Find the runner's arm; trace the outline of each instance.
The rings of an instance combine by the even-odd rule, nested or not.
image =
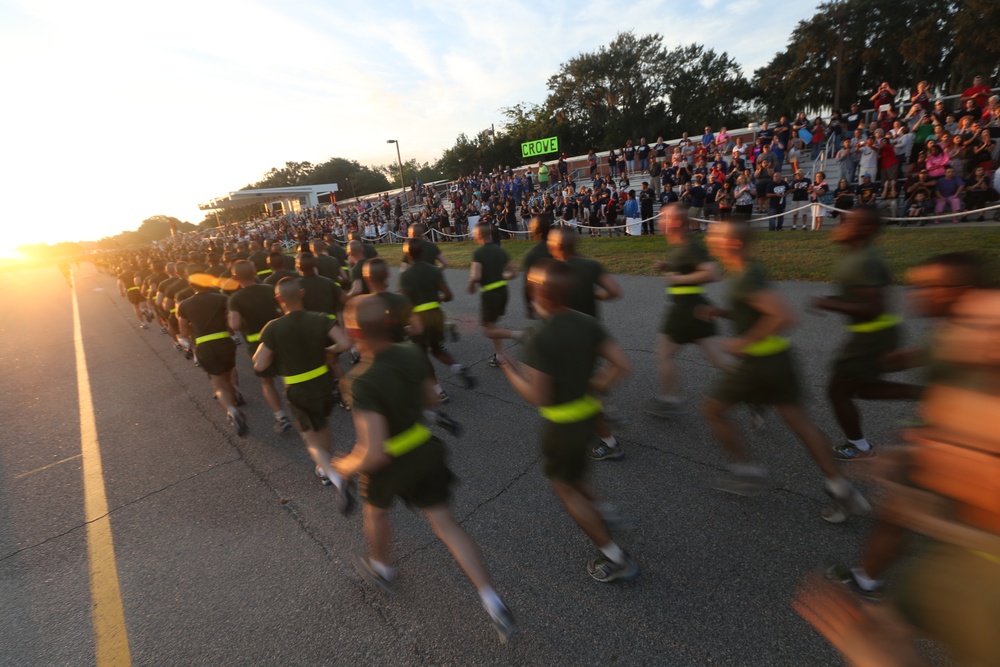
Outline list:
[[[598,278],[597,285],[602,289],[597,292],[596,297],[600,300],[611,300],[620,298],[622,295],[622,291],[619,285],[610,274],[606,272],[602,272]]]
[[[261,343],[253,356],[253,367],[255,371],[260,372],[268,368],[272,364],[274,353],[265,343]]]
[[[884,313],[884,297],[882,287],[866,287],[864,288],[856,288],[853,293],[856,300],[848,301],[838,296],[819,297],[812,300],[813,307],[843,314],[861,322],[872,320]]]
[[[327,347],[326,351],[331,354],[339,354],[348,350],[353,346],[352,341],[339,326],[333,326],[328,331],[328,338],[333,341],[333,345]]]
[[[242,321],[241,316],[239,312],[230,310],[227,317],[228,321],[228,325],[232,331],[236,332],[241,331]]]
[[[740,336],[727,342],[728,351],[735,354],[740,354],[745,347],[789,328],[795,324],[795,317],[789,305],[776,290],[761,290],[751,295],[748,300],[749,305],[762,315],[751,328]]]
[[[506,355],[501,358],[498,354],[497,361],[510,382],[516,393],[529,403],[536,406],[550,405],[552,401],[552,377],[517,361]]]
[[[373,411],[355,409],[353,415],[357,439],[355,446],[348,455],[335,459],[332,463],[334,468],[341,476],[348,477],[355,474],[366,474],[374,472],[390,463],[392,459],[384,450],[384,444],[389,432],[388,424],[384,416]]]
[[[687,274],[681,274],[671,273],[666,276],[668,282],[672,285],[700,285],[720,280],[722,276],[717,263],[713,261],[700,263],[694,272]]]
[[[480,282],[482,278],[482,267],[481,263],[473,261],[470,265],[470,272],[467,290],[469,294],[474,294],[476,290],[476,284]]]
[[[631,372],[631,365],[625,352],[618,342],[608,336],[598,350],[598,356],[606,360],[609,364],[603,367],[590,379],[590,387],[593,391],[603,394]]]

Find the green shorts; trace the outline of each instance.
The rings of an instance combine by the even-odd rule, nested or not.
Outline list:
[[[495,324],[505,314],[508,300],[508,290],[507,286],[503,286],[486,292],[481,293],[480,308],[481,322],[484,324]]]
[[[447,503],[451,497],[450,486],[456,479],[447,465],[445,445],[435,436],[422,445],[394,460],[390,464],[374,473],[361,478],[360,491],[363,498],[372,506],[384,509],[389,508],[397,496],[410,506],[425,508]]]
[[[772,355],[743,358],[734,369],[723,374],[710,391],[710,397],[729,405],[747,403],[763,405],[781,405],[800,404],[802,392],[795,367],[795,363],[790,348]]]
[[[693,295],[680,299],[676,299],[665,315],[660,331],[678,345],[682,345],[696,342],[702,339],[713,337],[717,335],[717,330],[714,322],[700,319],[694,315],[695,308],[700,305],[707,305],[708,301],[700,295]]]
[[[833,379],[837,379],[866,382],[874,382],[884,373],[883,356],[899,348],[902,334],[901,326],[897,325],[879,331],[862,333],[856,332],[851,334],[838,353],[833,362]]]
[[[431,310],[418,313],[423,329],[422,333],[411,338],[412,342],[425,351],[439,351],[443,349],[444,333],[444,312],[439,307]]]
[[[236,366],[236,347],[234,342],[230,337],[220,339],[208,341],[195,346],[195,356],[201,369],[212,376],[221,376],[227,374]]]
[[[286,397],[297,427],[301,431],[319,431],[326,427],[328,417],[335,405],[333,392],[336,385],[332,373],[328,372],[320,377],[304,382],[286,386]]]
[[[551,480],[572,484],[579,482],[584,478],[590,461],[589,453],[597,442],[596,425],[596,416],[579,422],[564,424],[542,420],[540,443],[544,459],[543,468],[545,476]]]

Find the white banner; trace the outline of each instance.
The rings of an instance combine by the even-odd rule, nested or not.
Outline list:
[[[627,233],[633,236],[640,236],[642,233],[642,218],[625,218]]]

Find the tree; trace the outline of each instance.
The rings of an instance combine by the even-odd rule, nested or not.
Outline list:
[[[666,54],[661,66],[664,83],[664,92],[668,98],[667,127],[671,134],[678,134],[683,131],[698,133],[706,124],[715,128],[724,125],[735,127],[745,125],[748,119],[749,104],[752,98],[752,89],[738,64],[726,53],[716,54],[713,49],[705,49],[702,45],[692,44],[687,46],[678,47]]]

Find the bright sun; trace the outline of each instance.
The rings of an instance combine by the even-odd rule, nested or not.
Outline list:
[[[11,248],[0,246],[0,260],[22,260],[26,259],[26,256],[14,248]]]

